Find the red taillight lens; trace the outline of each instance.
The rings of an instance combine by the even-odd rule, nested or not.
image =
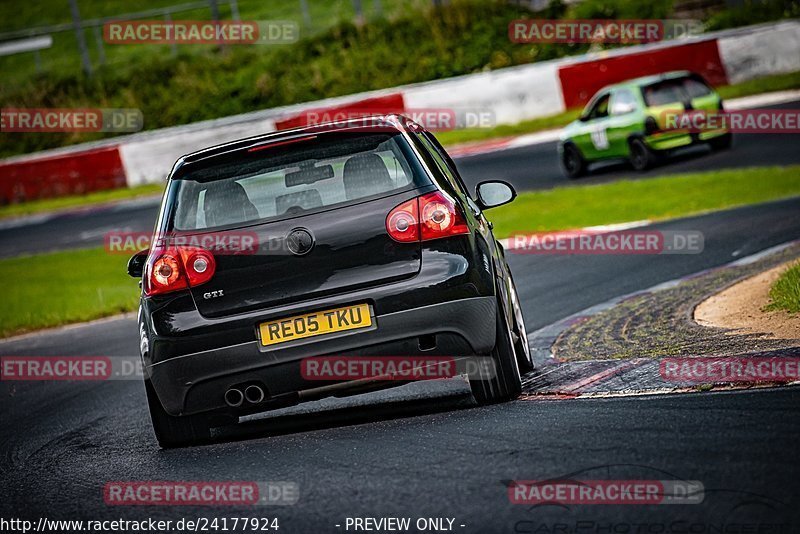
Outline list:
[[[401,242],[411,242],[419,240],[418,207],[418,199],[414,198],[394,208],[389,214],[386,220],[386,227],[389,234],[394,240]]]
[[[165,249],[157,249],[153,250],[148,260],[145,273],[143,288],[146,295],[160,294],[197,286],[209,281],[215,273],[216,263],[213,255],[207,250],[194,247],[170,247]]]
[[[189,285],[191,287],[197,286],[207,282],[212,278],[215,272],[216,264],[214,257],[210,252],[204,249],[196,248],[186,249],[188,248],[181,248],[181,254],[184,260],[185,272],[187,273]]]
[[[419,198],[420,210],[421,215],[420,219],[421,235],[423,241],[467,233],[469,232],[466,222],[454,202],[440,192],[436,191],[425,195]]]
[[[162,286],[170,286],[178,283],[181,276],[181,271],[179,261],[172,254],[164,254],[155,261],[152,271],[153,278],[157,285]]]
[[[469,229],[463,216],[454,202],[438,190],[403,203],[392,210],[386,220],[386,226],[390,236],[395,240],[401,242],[426,241],[461,234],[469,233]]]

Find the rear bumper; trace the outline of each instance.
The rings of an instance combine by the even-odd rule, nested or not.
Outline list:
[[[165,410],[174,416],[213,411],[230,411],[224,401],[224,393],[232,386],[250,382],[258,382],[264,385],[268,393],[267,401],[249,411],[256,412],[300,401],[303,390],[312,390],[332,383],[306,380],[301,376],[301,361],[305,358],[324,355],[381,356],[411,356],[426,355],[463,356],[489,354],[495,343],[496,298],[492,296],[479,296],[448,301],[375,316],[376,328],[311,338],[306,343],[278,346],[268,351],[261,351],[257,340],[182,355],[146,365],[149,378]],[[428,336],[421,348],[420,336]]]
[[[645,139],[649,147],[655,150],[668,150],[691,145],[699,142],[703,142],[721,136],[730,132],[726,129],[711,130],[705,131],[696,134],[692,134],[684,132],[674,133],[658,134],[646,137]]]

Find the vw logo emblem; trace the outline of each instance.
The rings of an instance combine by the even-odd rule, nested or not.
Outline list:
[[[311,251],[314,245],[314,239],[310,232],[303,228],[297,228],[290,232],[287,237],[287,246],[292,253],[296,255],[304,255]]]

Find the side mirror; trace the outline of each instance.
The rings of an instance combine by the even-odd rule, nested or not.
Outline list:
[[[481,209],[486,209],[495,207],[509,203],[516,198],[516,192],[510,184],[502,181],[486,181],[478,184],[476,188],[477,200]]]
[[[127,266],[127,271],[128,275],[134,278],[142,278],[145,263],[149,254],[149,248],[135,253],[129,260]]]

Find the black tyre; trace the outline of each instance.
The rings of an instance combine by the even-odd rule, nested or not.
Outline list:
[[[521,392],[521,380],[511,329],[506,317],[501,303],[498,298],[498,306],[496,322],[496,343],[491,355],[494,362],[495,372],[493,377],[482,380],[470,380],[471,389],[476,402],[480,405],[487,405],[512,400],[518,397]]]
[[[579,150],[574,144],[567,144],[563,146],[562,157],[562,166],[567,177],[571,179],[575,179],[585,175],[587,168],[587,164]]]
[[[647,146],[643,139],[635,138],[629,141],[629,160],[633,168],[638,171],[643,171],[653,166],[657,160],[657,156],[655,152]]]
[[[209,440],[211,436],[210,428],[204,416],[194,415],[177,417],[169,415],[164,409],[149,379],[145,379],[145,386],[152,424],[157,441],[162,448],[170,448],[188,446],[202,443]]]
[[[714,150],[726,150],[731,148],[733,139],[733,135],[731,133],[727,133],[722,135],[708,140],[710,147]]]
[[[534,366],[530,352],[530,347],[519,298],[515,284],[512,277],[511,282],[511,290],[510,295],[512,307],[514,311],[512,336],[514,341],[514,348],[520,373],[526,373],[534,370]]]

